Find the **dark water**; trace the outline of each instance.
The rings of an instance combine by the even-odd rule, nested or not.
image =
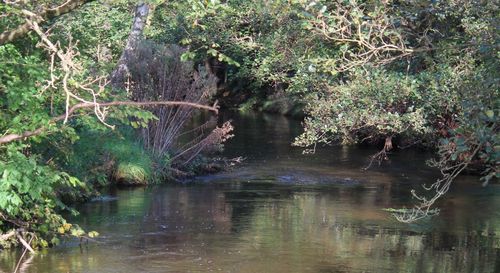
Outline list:
[[[409,191],[423,183],[431,183],[437,174],[422,163],[429,155],[414,151],[392,154],[390,163],[367,171],[362,171],[374,149],[338,147],[321,149],[314,155],[301,155],[301,149],[290,147],[290,142],[300,131],[300,123],[283,117],[262,115],[232,116],[236,129],[236,136],[226,147],[225,156],[246,156],[244,163],[224,173],[196,178],[194,184],[118,190],[110,193],[110,198],[85,204],[80,209],[81,215],[73,220],[88,230],[97,230],[101,235],[97,241],[79,246],[77,241],[69,241],[58,247],[43,251],[29,258],[22,269],[26,272],[325,272],[500,272],[500,187],[496,184],[483,189],[476,183],[477,177],[460,177],[454,184],[450,193],[440,202],[441,214],[433,219],[410,225],[395,222],[382,208],[410,206]],[[0,257],[0,271],[11,272],[19,256],[18,252],[1,252]]]

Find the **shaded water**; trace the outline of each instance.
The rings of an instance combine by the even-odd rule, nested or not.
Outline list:
[[[500,272],[500,187],[496,184],[483,189],[475,181],[477,177],[461,177],[453,186],[452,191],[440,204],[442,211],[439,217],[411,225],[399,224],[381,209],[389,207],[411,206],[410,189],[434,180],[437,172],[426,167],[423,161],[430,156],[413,150],[392,155],[390,164],[364,171],[360,170],[367,164],[367,157],[376,151],[370,148],[337,147],[321,149],[314,155],[301,155],[301,149],[290,147],[290,142],[300,131],[300,123],[281,116],[255,115],[233,116],[237,136],[226,146],[225,156],[247,156],[243,164],[223,173],[198,178],[191,184],[119,190],[110,193],[111,197],[80,206],[81,215],[73,220],[88,230],[97,230],[101,235],[97,242],[90,242],[80,247],[75,240],[33,256],[24,266],[24,272],[484,272]],[[18,252],[2,252],[0,256],[0,271],[11,272],[19,256]]]

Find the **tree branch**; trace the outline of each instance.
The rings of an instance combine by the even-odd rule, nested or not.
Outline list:
[[[88,2],[95,1],[93,0],[69,0],[64,3],[54,8],[46,9],[38,14],[33,14],[30,19],[36,23],[40,23],[45,20],[49,20],[69,12]],[[20,25],[14,29],[6,31],[0,34],[0,45],[11,42],[23,36],[28,33],[31,29],[30,23],[25,23]]]
[[[97,104],[101,107],[118,106],[133,106],[137,107],[160,106],[185,106],[200,109],[208,110],[218,114],[218,107],[215,103],[213,106],[204,105],[190,102],[176,101],[162,101],[146,102],[124,101],[115,101],[113,102],[107,102]],[[41,127],[37,129],[32,131],[26,131],[20,134],[8,134],[0,137],[0,145],[8,143],[14,141],[27,138],[32,136],[39,135],[44,132],[48,128],[44,127]],[[85,102],[76,104],[69,109],[67,113],[61,115],[53,118],[50,121],[50,123],[55,123],[59,121],[64,120],[67,116],[71,116],[76,110],[86,108],[95,108],[96,103],[87,103]]]

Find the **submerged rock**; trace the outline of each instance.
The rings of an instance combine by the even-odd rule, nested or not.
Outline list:
[[[90,200],[92,202],[108,202],[118,200],[118,198],[114,196],[104,195],[103,196],[99,196],[95,197]]]
[[[292,184],[307,184],[305,185],[314,184],[331,184],[354,185],[359,185],[360,181],[349,178],[342,178],[323,175],[300,173],[291,173],[293,174],[279,175],[276,178],[277,183]]]

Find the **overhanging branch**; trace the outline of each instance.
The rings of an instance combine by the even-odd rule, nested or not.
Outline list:
[[[160,106],[185,106],[199,109],[208,110],[218,115],[218,107],[215,103],[213,106],[204,105],[190,102],[176,101],[162,101],[146,102],[124,101],[115,101],[113,102],[109,102],[99,103],[99,107],[122,106],[133,106],[137,107]],[[0,137],[0,145],[5,144],[10,142],[27,138],[32,136],[39,135],[45,131],[47,127],[41,127],[37,129],[32,131],[26,131],[22,133],[18,134],[8,134]],[[50,123],[55,123],[59,121],[64,120],[67,116],[71,116],[75,111],[79,109],[89,108],[93,108],[97,105],[94,103],[78,103],[71,107],[68,112],[62,115],[55,117],[51,119]]]

